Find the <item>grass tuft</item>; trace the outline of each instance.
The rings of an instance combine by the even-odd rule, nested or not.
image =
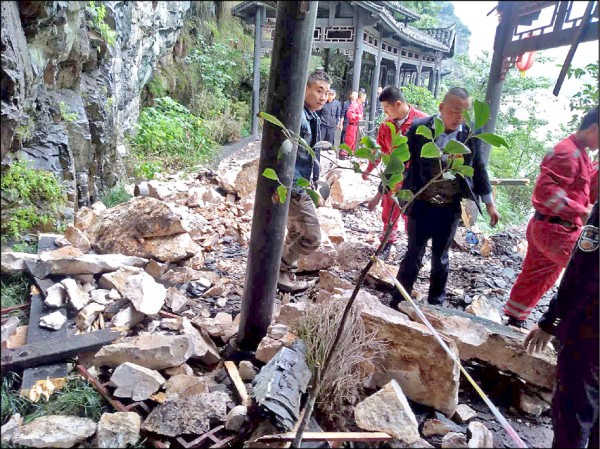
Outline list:
[[[0,277],[0,308],[4,309],[5,308],[16,306],[26,303],[28,298],[30,282],[29,276],[23,273],[18,273],[11,276],[2,274]],[[21,309],[10,312],[2,317],[13,316],[17,316],[21,320],[22,324],[27,324],[28,310],[26,309]]]

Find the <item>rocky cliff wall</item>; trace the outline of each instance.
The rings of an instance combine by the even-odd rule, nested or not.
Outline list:
[[[150,78],[158,61],[171,53],[193,2],[185,1],[157,1],[131,2],[117,1],[95,2],[95,7],[84,1],[6,1],[1,3],[1,56],[2,68],[1,97],[1,145],[2,163],[8,163],[17,156],[31,160],[34,167],[53,170],[66,182],[71,208],[87,205],[94,200],[102,189],[114,186],[124,175],[123,157],[127,152],[124,137],[137,121],[140,104],[140,92]],[[101,5],[105,6],[106,14],[102,22],[115,32],[114,41],[108,44],[105,32],[101,34],[93,19]]]

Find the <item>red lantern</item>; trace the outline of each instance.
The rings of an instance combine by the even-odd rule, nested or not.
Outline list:
[[[525,77],[526,71],[532,67],[534,60],[535,51],[531,51],[518,56],[515,64],[518,70],[520,71],[521,77]],[[530,33],[527,37],[531,37]]]

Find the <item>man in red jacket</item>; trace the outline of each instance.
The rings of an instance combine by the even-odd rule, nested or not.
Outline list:
[[[581,228],[589,213],[591,200],[598,194],[591,192],[591,185],[597,185],[598,170],[594,168],[585,149],[598,150],[599,133],[598,124],[598,106],[584,115],[578,131],[559,143],[544,158],[541,165],[541,172],[534,188],[532,200],[535,213],[528,225],[526,236],[529,243],[522,270],[511,291],[509,300],[505,306],[504,312],[509,318],[507,324],[521,328],[527,318],[540,299],[557,280],[562,270],[566,266]]]
[[[410,128],[415,118],[422,118],[428,115],[416,109],[406,102],[404,95],[398,88],[391,86],[387,86],[381,92],[378,98],[381,105],[386,116],[386,120],[380,125],[377,137],[377,142],[381,147],[381,152],[387,154],[391,154],[392,140],[392,135],[389,127],[385,122],[390,122],[394,124],[396,131],[404,135]],[[392,245],[397,241],[397,234],[399,207],[395,203],[393,199],[393,192],[387,191],[384,195],[382,192],[383,187],[380,184],[378,193],[369,201],[368,206],[369,210],[374,210],[383,196],[382,207],[382,212],[383,230],[380,239],[382,240],[387,228],[388,223],[396,221],[389,239],[382,253],[382,258],[387,261]],[[369,175],[378,165],[379,161],[374,162],[370,162],[362,176],[364,180],[367,180]],[[397,192],[401,187],[401,183],[394,188]]]

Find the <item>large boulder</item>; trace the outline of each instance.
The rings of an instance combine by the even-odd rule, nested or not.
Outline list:
[[[330,195],[332,199],[334,207],[345,210],[355,209],[359,205],[371,199],[376,194],[376,187],[369,183],[364,182],[359,174],[349,170],[340,170],[332,170],[326,180],[331,184],[331,190]]]
[[[301,257],[298,261],[298,270],[301,272],[307,272],[327,269],[334,265],[338,257],[338,254],[334,246],[325,233],[321,230],[321,244],[319,248],[311,254]]]
[[[95,438],[95,447],[100,448],[126,448],[124,447],[135,445],[139,439],[141,424],[141,418],[137,413],[131,412],[118,412],[114,413],[105,413],[101,416]]]
[[[317,210],[321,227],[324,232],[334,244],[343,243],[347,238],[341,212],[336,209],[325,207],[319,207]]]
[[[217,179],[220,187],[229,193],[237,194],[241,198],[250,198],[254,196],[256,189],[258,174],[258,168],[260,159],[256,158],[246,162],[240,162],[231,160],[227,160],[221,163],[217,175]]]
[[[42,416],[25,425],[20,428],[18,433],[13,439],[13,444],[29,447],[40,448],[71,448],[93,435],[96,431],[97,425],[92,419],[74,416],[54,415],[50,416]]]

